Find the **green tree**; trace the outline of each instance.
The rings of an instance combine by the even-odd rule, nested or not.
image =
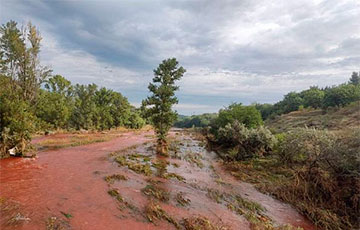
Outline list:
[[[351,77],[349,81],[349,83],[355,85],[359,85],[360,83],[360,72],[353,72]]]
[[[131,107],[127,99],[120,93],[116,92],[112,92],[112,96],[113,100],[112,103],[113,105],[110,110],[113,118],[114,124],[115,127],[124,126],[128,126],[129,122],[129,119],[131,115]]]
[[[315,86],[311,87],[309,89],[301,92],[301,95],[303,99],[304,107],[321,108],[322,106],[323,100],[325,93],[324,91]]]
[[[35,131],[37,120],[34,115],[35,105],[39,94],[40,86],[45,79],[50,75],[51,71],[47,68],[40,65],[39,58],[41,36],[34,26],[30,23],[22,31],[17,28],[17,22],[10,21],[0,27],[0,73],[2,82],[0,85],[0,108],[1,112],[0,126],[1,136],[0,141],[1,155],[6,155],[7,149],[15,147],[18,153],[22,153],[26,150],[31,138],[30,134]]]
[[[104,87],[101,88],[101,89],[95,92],[94,99],[96,107],[96,115],[93,117],[96,119],[95,124],[96,128],[102,130],[107,129],[111,129],[109,128],[113,127],[114,123],[113,117],[111,113],[111,108],[113,104],[114,99],[113,96],[113,91],[109,90]]]
[[[240,103],[233,103],[226,108],[219,111],[218,117],[214,120],[212,129],[218,130],[219,128],[224,127],[228,124],[233,124],[235,120],[236,121],[245,125],[246,128],[254,128],[259,126],[263,124],[262,118],[260,112],[254,107],[256,106],[244,106]]]
[[[40,90],[35,112],[36,116],[46,123],[51,125],[55,129],[68,127],[70,117],[74,106],[72,94],[73,94],[73,87],[71,86],[71,82],[67,80],[63,77],[59,75],[55,75],[46,81],[45,88],[47,90]]]
[[[360,100],[360,85],[348,84],[342,84],[340,85],[325,89],[325,93],[323,105],[323,108],[338,106],[343,106],[355,101]]]
[[[35,102],[40,86],[46,78],[50,76],[51,71],[46,67],[40,65],[39,57],[41,37],[35,26],[30,23],[25,27],[24,31],[20,31],[17,27],[17,22],[11,21],[0,27],[1,36],[0,41],[1,55],[2,59],[1,64],[1,68],[2,74],[8,76],[12,79],[11,84],[16,84],[20,86],[20,93],[23,99],[33,104]]]
[[[97,88],[97,84],[81,85],[77,84],[74,91],[75,97],[75,106],[71,118],[71,122],[73,126],[77,129],[96,129],[97,121],[98,118],[96,117],[97,113],[97,108],[96,103],[94,99]]]
[[[148,89],[153,94],[143,101],[143,106],[148,106],[147,113],[154,128],[157,136],[157,152],[161,154],[167,154],[167,144],[166,140],[167,134],[173,123],[176,119],[177,114],[172,110],[172,106],[179,102],[175,96],[175,91],[179,89],[179,87],[175,85],[175,81],[180,80],[186,70],[182,67],[178,67],[178,62],[175,58],[171,58],[163,61],[154,72],[153,83],[149,83]]]
[[[31,133],[35,131],[35,123],[36,119],[33,115],[32,110],[30,105],[27,101],[23,100],[20,94],[19,85],[15,88],[10,84],[11,80],[8,76],[0,75],[0,158],[9,157],[8,150],[15,147],[18,153],[24,153],[28,149],[28,145],[30,141],[31,137]]]
[[[282,113],[287,113],[298,110],[299,106],[303,105],[303,100],[300,95],[299,93],[294,92],[290,92],[284,96],[284,99],[280,102],[281,110],[284,112]]]

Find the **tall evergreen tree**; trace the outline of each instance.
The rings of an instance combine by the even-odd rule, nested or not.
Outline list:
[[[353,72],[351,77],[349,83],[355,85],[359,85],[360,83],[360,71],[359,73],[357,72]]]
[[[175,95],[175,91],[179,89],[179,87],[175,85],[175,81],[180,80],[186,70],[182,66],[178,67],[178,62],[175,58],[171,58],[163,61],[154,72],[153,82],[149,84],[148,89],[153,94],[143,101],[143,106],[148,106],[146,114],[149,116],[151,122],[154,127],[157,137],[157,152],[160,154],[167,155],[167,144],[166,140],[167,134],[173,123],[176,119],[177,113],[172,110],[172,106],[178,103],[178,99]]]

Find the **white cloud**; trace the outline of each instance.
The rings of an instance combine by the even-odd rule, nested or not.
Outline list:
[[[280,0],[270,1],[266,0],[182,1],[140,1],[135,4],[131,1],[45,1],[1,0],[0,19],[4,22],[12,18],[23,24],[30,20],[39,28],[44,38],[41,57],[44,63],[53,67],[54,73],[63,75],[76,83],[93,83],[121,91],[131,102],[138,103],[147,95],[147,85],[152,77],[152,71],[162,59],[175,56],[188,71],[180,83],[180,103],[177,107],[180,113],[204,112],[214,110],[233,101],[248,103],[255,101],[262,102],[275,102],[288,92],[301,90],[313,85],[325,86],[337,84],[347,81],[352,71],[359,71],[360,55],[360,0],[302,0],[298,1]]]

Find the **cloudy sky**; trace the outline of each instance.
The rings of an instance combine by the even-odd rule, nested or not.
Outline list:
[[[43,38],[41,56],[42,63],[51,67],[56,74],[61,74],[75,83],[95,83],[121,92],[136,106],[148,95],[147,86],[153,76],[152,71],[164,59],[175,56],[182,66],[187,69],[187,73],[180,82],[179,103],[176,108],[180,114],[197,114],[205,112],[214,112],[232,102],[241,102],[248,105],[253,102],[270,103],[278,101],[289,91],[299,91],[314,85],[322,86],[338,84],[347,81],[353,71],[360,71],[360,0],[354,0],[232,0],[199,0],[187,1],[165,0],[161,1],[137,0],[122,1],[100,0],[56,0],[50,1],[22,0],[0,0],[0,20],[2,24],[10,20],[15,20],[21,25],[30,21],[37,26]]]

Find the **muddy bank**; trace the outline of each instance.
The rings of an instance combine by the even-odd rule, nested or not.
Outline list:
[[[0,217],[2,229],[53,229],[57,226],[68,229],[182,229],[193,224],[211,224],[219,229],[251,229],[255,221],[261,221],[275,227],[288,224],[306,229],[314,229],[312,225],[291,207],[255,190],[252,185],[237,181],[223,169],[215,154],[205,150],[202,143],[183,133],[177,132],[171,146],[170,156],[166,158],[155,154],[152,143],[148,143],[150,132],[140,134],[128,133],[111,141],[50,151],[40,152],[37,159],[6,159],[0,161],[0,172],[2,208],[7,207]]]

